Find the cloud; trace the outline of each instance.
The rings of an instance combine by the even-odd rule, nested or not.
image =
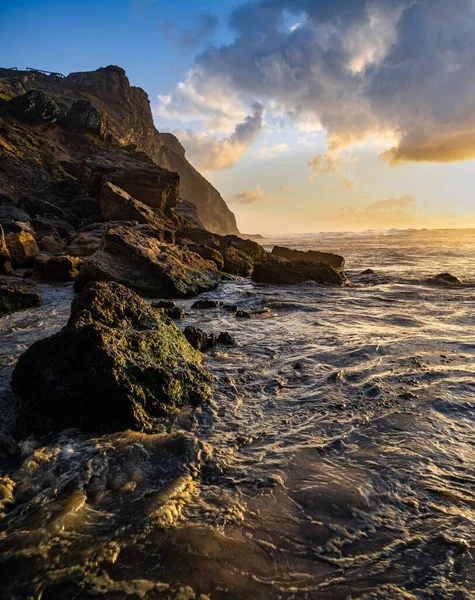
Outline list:
[[[293,187],[290,185],[281,185],[280,187],[279,185],[278,191],[283,193],[287,193],[292,191]]]
[[[272,159],[277,158],[284,154],[289,152],[290,149],[287,143],[280,143],[275,145],[263,147],[259,150],[256,156],[259,159]]]
[[[266,193],[264,189],[258,187],[256,188],[238,192],[232,196],[226,199],[231,204],[250,205],[262,202],[266,199]]]
[[[196,16],[194,24],[190,27],[180,30],[177,24],[169,21],[160,23],[157,28],[163,38],[172,43],[185,50],[189,50],[204,45],[210,41],[217,29],[218,23],[218,19],[213,15],[206,13],[201,13]]]
[[[229,137],[221,139],[203,132],[195,132],[191,130],[174,132],[184,147],[189,161],[199,170],[208,171],[228,169],[234,166],[248,149],[255,141],[262,128],[264,112],[262,105],[255,103],[252,107],[251,113],[246,117],[244,121],[236,126],[234,131]]]
[[[318,155],[314,157],[309,161],[308,166],[313,170],[315,174],[323,174],[332,173],[336,172],[338,164],[337,159],[333,156],[329,154],[322,155]]]
[[[233,41],[218,47],[210,47],[198,56],[186,78],[173,93],[168,110],[186,117],[191,115],[217,127],[224,127],[256,100],[269,107],[272,114],[285,116],[302,129],[322,127],[326,134],[330,154],[375,135],[390,135],[397,140],[383,155],[393,164],[408,161],[456,161],[475,158],[475,2],[470,0],[288,0],[262,0],[243,4],[233,11],[230,23],[236,34]],[[288,14],[298,20],[298,28],[288,27]]]

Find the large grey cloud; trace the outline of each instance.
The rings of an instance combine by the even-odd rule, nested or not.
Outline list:
[[[230,22],[236,33],[234,41],[226,45],[211,48],[197,57],[191,71],[172,96],[169,109],[184,113],[191,105],[195,119],[202,109],[209,122],[224,123],[223,113],[236,115],[252,102],[261,101],[276,114],[283,114],[301,125],[321,127],[326,129],[330,153],[372,135],[389,134],[396,140],[385,155],[394,163],[405,160],[450,161],[475,157],[475,0],[263,0],[244,4],[233,12]]]
[[[264,109],[260,103],[254,103],[251,107],[251,112],[243,121],[237,125],[230,136],[220,139],[202,132],[198,133],[191,130],[181,131],[175,131],[181,142],[185,146],[188,158],[197,169],[207,171],[226,169],[233,167],[254,142],[262,128],[263,124]]]

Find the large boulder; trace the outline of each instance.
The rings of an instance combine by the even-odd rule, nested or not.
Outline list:
[[[293,261],[300,261],[304,260],[309,261],[328,264],[337,270],[344,270],[345,264],[345,258],[336,254],[311,250],[307,251],[301,251],[279,246],[274,246],[272,253],[275,256]]]
[[[132,196],[116,185],[106,182],[101,190],[100,199],[101,214],[105,221],[136,221],[141,224],[148,224],[163,232],[163,241],[174,243],[174,225],[172,221],[165,216],[165,214],[158,209],[153,209],[132,197]]]
[[[85,262],[75,282],[76,289],[80,290],[90,281],[117,281],[146,296],[168,298],[193,296],[216,287],[218,280],[218,272],[215,264],[202,258],[196,254],[178,246],[161,243],[156,237],[131,227],[113,227],[106,232],[100,249]]]
[[[66,255],[60,256],[49,256],[41,255],[36,258],[34,276],[42,281],[55,282],[68,282],[72,281],[77,277],[80,268],[84,261],[80,258]]]
[[[0,224],[0,275],[7,275],[12,272],[11,259],[10,253],[7,246],[4,231]]]
[[[107,129],[107,123],[105,118],[97,108],[93,104],[89,99],[81,99],[73,102],[64,119],[64,124],[69,128],[74,131],[93,134],[101,137],[105,136]]]
[[[210,260],[214,262],[219,270],[222,270],[224,266],[224,262],[223,255],[219,251],[212,247],[201,244],[187,244],[185,247],[189,250],[196,253],[204,259],[209,261]]]
[[[244,277],[251,275],[254,267],[254,262],[251,256],[250,256],[238,248],[230,246],[222,250],[223,262],[223,266],[222,270],[227,273]]]
[[[154,418],[169,415],[188,405],[196,405],[207,399],[210,393],[211,376],[202,368],[200,355],[190,345],[177,327],[130,290],[115,283],[96,283],[88,287],[73,300],[70,319],[65,327],[57,334],[35,343],[21,356],[13,372],[12,389],[17,398],[20,421],[24,431],[40,434],[76,426],[86,431],[103,432],[121,431],[127,429],[142,430],[151,428]]]
[[[310,261],[292,261],[271,255],[270,254],[267,258],[255,264],[254,270],[252,274],[252,280],[260,283],[279,284],[295,284],[307,281],[314,281],[321,284],[343,284],[346,280],[343,274],[326,263],[317,263]]]
[[[201,247],[205,246],[219,252],[223,259],[222,271],[235,275],[247,276],[251,274],[255,261],[264,259],[268,254],[263,247],[254,241],[241,238],[235,235],[231,235],[221,236],[205,230],[195,229],[184,229],[176,232],[176,241],[188,248]],[[200,255],[203,255],[203,251],[199,251]]]
[[[40,90],[31,90],[23,94],[12,98],[8,103],[8,111],[17,118],[30,124],[52,123],[58,121],[63,117],[63,113],[55,100],[48,94]]]
[[[185,219],[185,225],[191,228],[200,229],[206,229],[205,228],[199,217],[198,212],[196,205],[189,201],[184,199],[180,198],[175,208],[173,209],[176,214]]]
[[[163,210],[170,209],[176,205],[179,195],[179,176],[156,165],[144,154],[137,152],[134,156],[117,154],[95,156],[84,161],[80,175],[83,192],[95,198],[100,194],[105,183],[109,182],[123,189],[134,198],[151,207]]]
[[[33,307],[40,306],[42,302],[39,288],[33,281],[22,279],[16,277],[0,276],[0,315],[4,315],[11,312]]]
[[[21,229],[20,231],[7,233],[5,237],[7,246],[11,257],[12,263],[14,267],[20,267],[31,266],[39,252],[38,246],[32,234]]]

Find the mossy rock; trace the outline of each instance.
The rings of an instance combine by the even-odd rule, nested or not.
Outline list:
[[[89,286],[72,303],[71,315],[67,325],[57,334],[35,343],[21,356],[13,373],[12,388],[18,400],[21,425],[25,432],[42,434],[75,426],[86,431],[109,432],[128,429],[147,430],[152,427],[155,418],[171,415],[189,404],[194,406],[206,400],[210,394],[211,377],[202,366],[200,354],[193,349],[177,327],[130,290],[116,283],[96,283]]]

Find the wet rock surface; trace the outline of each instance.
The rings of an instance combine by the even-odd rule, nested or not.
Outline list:
[[[178,306],[172,301],[165,301],[163,300],[161,301],[152,302],[151,306],[157,309],[162,310],[167,317],[173,320],[182,320],[185,316],[185,310]]]
[[[441,273],[433,277],[428,279],[427,282],[434,285],[453,285],[457,286],[459,285],[463,285],[463,281],[457,277],[449,273]]]
[[[42,304],[40,289],[34,282],[16,277],[4,276],[0,275],[0,316],[4,315],[8,313],[24,309],[39,306]]]
[[[89,281],[117,281],[146,296],[167,298],[192,296],[214,288],[218,282],[218,272],[214,263],[204,260],[196,254],[174,245],[163,244],[154,237],[128,227],[117,227],[107,231],[99,251],[85,262],[75,283],[76,289],[81,290]]]
[[[317,263],[310,261],[292,261],[271,255],[263,261],[256,263],[252,276],[252,280],[260,283],[281,284],[296,284],[308,281],[314,281],[321,284],[335,284],[340,285],[345,282],[344,276],[327,264],[323,263]]]
[[[69,322],[58,334],[35,343],[20,358],[12,376],[12,388],[18,400],[21,429],[26,432],[46,433],[72,427],[99,432],[150,428],[154,418],[172,414],[184,406],[199,404],[209,397],[211,378],[201,365],[201,360],[174,324],[163,320],[160,314],[130,290],[114,283],[99,283],[88,286],[73,302]]]
[[[272,250],[272,255],[292,261],[310,261],[318,263],[324,263],[330,265],[336,270],[342,271],[345,267],[345,259],[341,256],[333,253],[323,252],[313,250],[305,251],[291,249],[281,246],[274,246]]]

